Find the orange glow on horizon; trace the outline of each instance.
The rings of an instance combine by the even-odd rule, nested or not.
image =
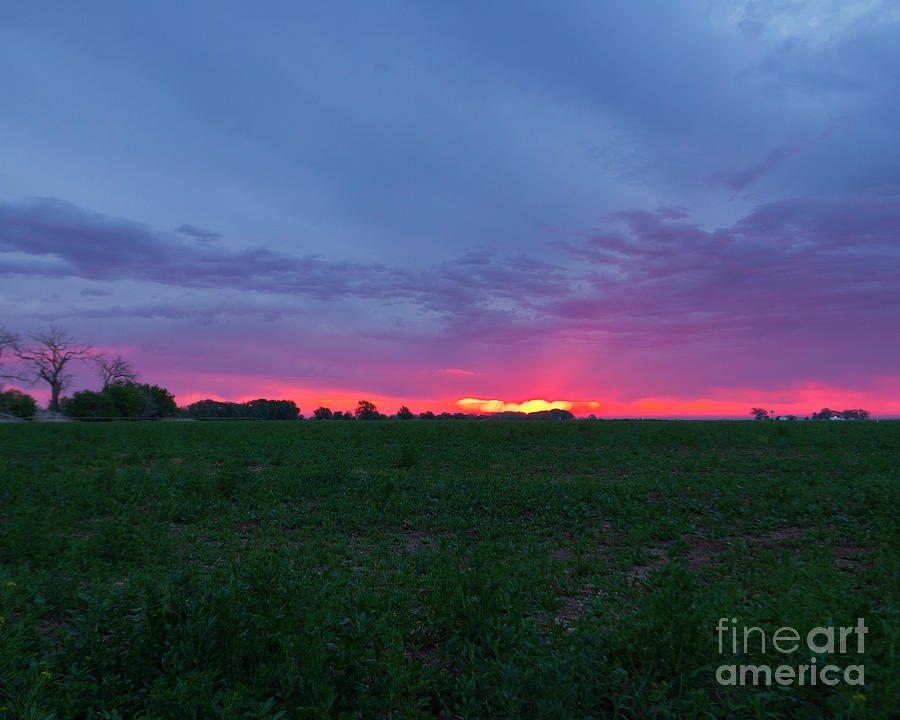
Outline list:
[[[465,397],[457,399],[439,399],[383,395],[345,388],[314,388],[298,386],[288,382],[265,381],[243,376],[219,376],[214,384],[221,392],[175,392],[178,405],[183,406],[207,398],[226,401],[244,402],[258,398],[293,400],[308,418],[320,405],[334,410],[353,411],[361,399],[372,401],[383,414],[392,415],[403,405],[417,414],[425,411],[476,414],[488,414],[496,412],[533,412],[557,408],[568,410],[578,417],[595,416],[609,418],[717,418],[750,419],[750,409],[757,406],[775,410],[776,414],[791,414],[804,417],[826,406],[836,409],[861,408],[869,410],[875,418],[900,418],[900,385],[892,379],[885,379],[883,391],[877,395],[808,383],[780,391],[745,388],[720,388],[706,397],[650,396],[631,398],[605,398],[601,400],[551,400],[540,398],[513,401],[494,398]],[[228,393],[227,387],[241,388],[240,392]],[[255,387],[255,392],[246,393],[247,387]]]
[[[526,413],[544,411],[555,409],[569,410],[575,414],[579,414],[584,411],[595,412],[601,407],[601,403],[590,401],[548,401],[544,399],[533,399],[520,402],[510,402],[493,399],[463,398],[454,402],[462,412],[471,413],[522,412]]]
[[[306,418],[322,405],[334,411],[353,411],[361,399],[373,402],[381,413],[392,416],[404,405],[414,412],[485,414],[510,411],[529,412],[557,409],[568,410],[578,417],[593,415],[603,418],[705,418],[750,419],[750,408],[761,407],[778,415],[794,415],[802,418],[825,407],[837,410],[860,408],[870,411],[874,419],[900,418],[900,376],[882,376],[870,379],[866,391],[812,382],[800,383],[777,390],[743,386],[711,388],[701,395],[642,395],[624,388],[593,394],[593,399],[552,399],[567,396],[568,381],[561,381],[559,395],[553,388],[537,397],[516,393],[511,400],[506,393],[479,397],[454,395],[446,387],[438,397],[423,393],[419,395],[379,394],[352,387],[306,385],[289,378],[191,372],[149,373],[139,376],[139,381],[151,381],[170,390],[181,408],[207,398],[221,401],[244,402],[259,398],[293,400]],[[34,396],[43,407],[50,400],[46,385],[26,386],[16,383],[22,391]],[[67,394],[84,387],[96,388],[96,379],[86,373]]]

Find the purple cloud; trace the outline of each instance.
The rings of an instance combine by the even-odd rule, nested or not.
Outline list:
[[[203,320],[250,315],[271,319],[303,313],[300,300],[335,303],[360,299],[399,321],[395,327],[357,328],[356,333],[394,339],[414,337],[424,325],[413,317],[402,321],[401,305],[416,313],[434,314],[440,336],[492,344],[540,343],[557,337],[600,343],[619,342],[636,347],[665,346],[712,337],[724,339],[755,333],[784,333],[796,329],[800,336],[818,333],[825,324],[857,334],[862,326],[883,334],[900,299],[900,253],[895,238],[900,222],[900,195],[883,193],[838,200],[794,199],[761,205],[731,226],[709,231],[690,221],[685,212],[664,208],[654,212],[631,210],[608,215],[584,240],[554,244],[562,252],[553,262],[522,255],[504,257],[483,250],[417,269],[327,259],[318,255],[295,256],[263,248],[213,251],[141,224],[89,213],[57,200],[18,205],[0,204],[0,253],[34,257],[34,264],[25,272],[52,277],[72,276],[96,281],[128,279],[175,287],[264,294],[271,300],[247,302],[236,297],[198,304],[170,297],[131,305],[117,300],[75,312],[84,317],[153,317]],[[7,265],[0,254],[0,272],[12,277],[23,272],[21,266]]]

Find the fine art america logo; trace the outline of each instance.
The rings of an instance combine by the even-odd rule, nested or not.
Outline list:
[[[773,681],[779,685],[820,685],[833,686],[843,681],[848,685],[864,685],[864,666],[861,662],[865,647],[865,636],[868,631],[863,618],[858,618],[855,626],[814,627],[803,635],[792,627],[780,627],[768,635],[760,626],[738,627],[736,618],[720,618],[716,627],[719,653],[748,656],[752,653],[776,652],[783,655],[786,662],[799,649],[801,657],[809,653],[808,660],[795,664],[722,664],[716,670],[716,681],[722,685],[772,685]],[[817,656],[826,654],[830,657],[840,656],[841,666],[826,662]],[[844,664],[848,660],[855,664]]]

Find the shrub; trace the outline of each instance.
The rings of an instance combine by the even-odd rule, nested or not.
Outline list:
[[[35,413],[37,409],[37,404],[34,398],[16,389],[13,389],[0,393],[0,412],[22,418],[31,418]]]
[[[86,390],[77,392],[70,398],[63,398],[61,408],[66,415],[77,418],[107,418],[115,416],[115,407],[110,397],[104,393]]]

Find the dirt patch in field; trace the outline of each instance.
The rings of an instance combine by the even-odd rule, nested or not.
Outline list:
[[[802,540],[809,530],[797,527],[789,526],[790,527],[779,528],[762,535],[752,534],[739,534],[729,537],[728,540],[739,540],[749,545],[772,549],[791,550],[795,551],[799,549]]]
[[[858,572],[871,567],[871,563],[868,559],[868,552],[864,549],[853,545],[845,544],[832,545],[832,549],[834,556],[834,563],[840,570],[851,572]]]
[[[607,594],[590,583],[578,588],[577,594],[560,595],[561,604],[554,617],[554,623],[562,627],[565,635],[572,633],[577,622],[587,615],[585,604],[592,599],[605,596]]]
[[[551,554],[551,559],[558,560],[562,561],[574,558],[575,556],[574,552],[571,549],[564,547],[554,550]]]
[[[234,524],[234,529],[240,532],[245,532],[256,529],[260,526],[260,521],[256,520],[249,520],[245,521],[239,521]]]
[[[684,557],[689,570],[696,571],[711,563],[735,541],[741,541],[749,546],[800,553],[804,545],[804,540],[811,529],[789,526],[772,530],[764,534],[738,534],[720,539],[711,539],[704,535],[698,534],[685,535],[684,539],[688,544],[689,550]],[[856,572],[869,568],[872,564],[868,559],[869,553],[865,548],[849,544],[836,544],[831,547],[834,557],[834,565],[842,570]]]
[[[649,575],[653,571],[661,569],[669,564],[666,547],[652,547],[647,549],[648,558],[645,564],[637,566],[626,572],[629,585],[644,581]]]
[[[686,555],[686,563],[689,569],[696,572],[706,565],[714,561],[716,555],[717,555],[725,550],[725,545],[720,541],[711,539],[699,534],[689,534],[683,536],[689,547],[688,553]]]
[[[619,547],[627,545],[627,536],[623,533],[613,529],[611,521],[605,520],[600,523],[601,532],[595,533],[600,537],[595,541],[593,536],[580,539],[571,534],[550,534],[546,536],[549,541],[548,551],[552,559],[559,561],[568,561],[579,556],[573,548],[588,546],[588,550],[582,551],[579,557],[583,560],[607,558],[612,547]]]
[[[682,559],[689,571],[698,572],[705,567],[715,563],[720,555],[726,551],[733,542],[739,540],[750,546],[799,552],[802,546],[802,542],[809,530],[797,527],[786,527],[776,529],[761,535],[739,534],[718,539],[714,539],[699,533],[687,534],[681,537],[688,547],[686,552],[679,554],[678,559]],[[669,564],[668,550],[672,543],[646,548],[648,559],[644,564],[636,566],[625,573],[630,584],[643,583],[651,573],[661,569]],[[849,545],[834,546],[835,564],[843,569],[857,570],[867,566],[865,562],[865,551]]]
[[[434,545],[437,537],[452,537],[454,534],[448,531],[412,530],[403,533],[400,538],[404,545],[404,550],[409,553],[414,553],[423,547],[430,547]]]
[[[574,625],[586,614],[584,608],[584,598],[569,596],[563,596],[561,599],[561,606],[554,618],[554,622],[564,628],[564,632],[568,634],[574,631]]]

